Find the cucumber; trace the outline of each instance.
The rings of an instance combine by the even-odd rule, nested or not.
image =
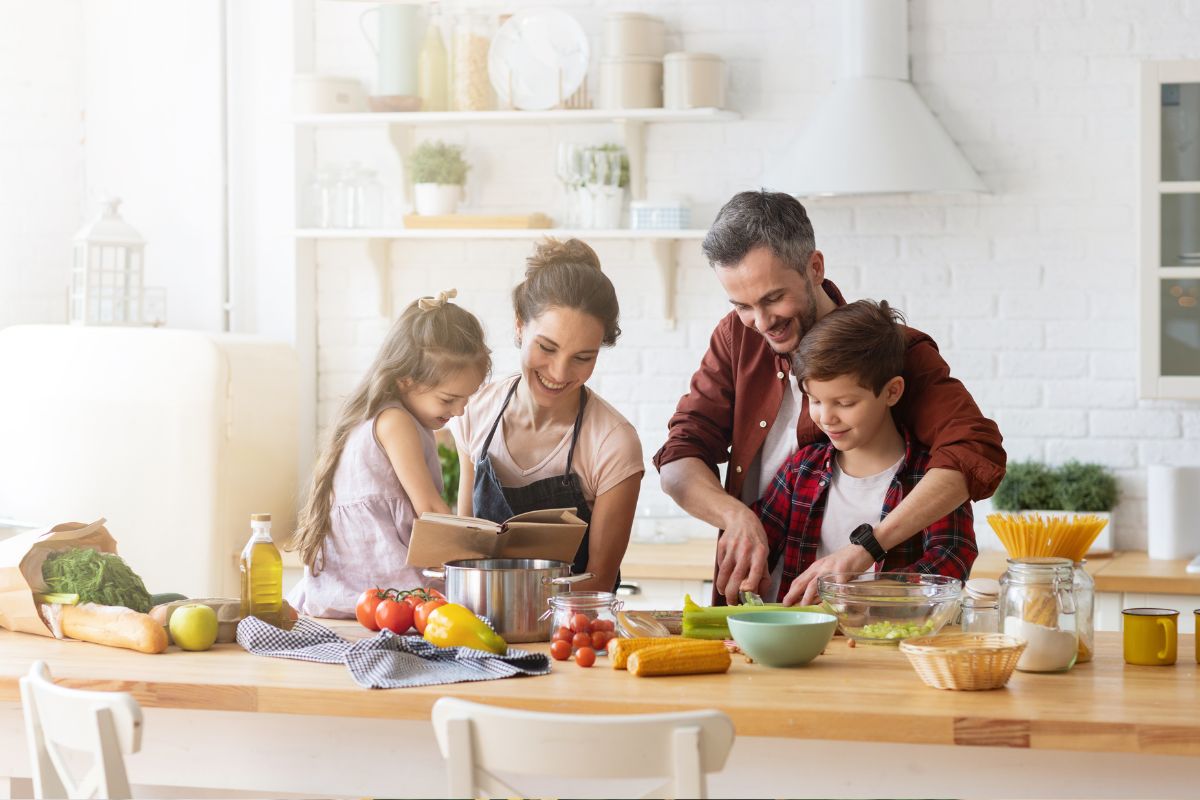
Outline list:
[[[160,593],[151,595],[151,607],[166,603],[188,599],[185,595],[177,593]]]

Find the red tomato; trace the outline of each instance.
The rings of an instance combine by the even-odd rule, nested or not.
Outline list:
[[[590,667],[596,662],[596,651],[589,647],[582,647],[577,650],[575,654],[576,662],[578,666],[586,668]]]
[[[610,632],[615,631],[615,623],[611,620],[596,620],[593,624],[593,630],[597,629],[600,625],[604,626],[598,629]]]
[[[565,627],[559,627],[555,632],[551,640],[563,640],[569,642],[572,640],[573,634],[569,628]]]
[[[589,633],[579,632],[574,635],[572,642],[572,647],[577,650],[582,647],[591,647],[591,636]]]
[[[564,661],[568,660],[571,654],[571,647],[570,642],[559,639],[552,643],[550,649],[550,654],[555,660]]]
[[[380,603],[375,614],[375,621],[380,629],[386,629],[398,634],[405,634],[413,625],[413,612],[411,607],[404,602],[388,598]]]
[[[414,614],[413,622],[419,633],[424,634],[429,615],[437,608],[446,604],[446,600],[432,599],[418,605]]]
[[[576,632],[590,633],[592,629],[590,620],[584,613],[577,613],[572,617],[570,627]]]
[[[608,631],[594,631],[591,635],[592,646],[596,651],[604,650],[609,637]]]
[[[380,629],[375,618],[376,610],[383,600],[381,589],[373,588],[365,591],[359,596],[356,606],[356,618],[363,626],[376,632]]]

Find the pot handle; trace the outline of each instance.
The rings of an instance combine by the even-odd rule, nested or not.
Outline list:
[[[584,580],[590,579],[595,577],[594,573],[586,572],[580,574],[550,579],[547,582],[554,585],[569,585]]]
[[[445,571],[425,568],[421,569],[422,577],[445,580]]]

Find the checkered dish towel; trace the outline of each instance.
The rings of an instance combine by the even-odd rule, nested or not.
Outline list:
[[[332,630],[302,617],[289,632],[252,617],[246,617],[237,625],[236,640],[246,651],[259,655],[326,663],[345,663],[356,683],[365,688],[395,688],[487,680],[522,675],[541,675],[550,673],[549,657],[510,648],[504,656],[465,647],[438,648],[417,636],[400,636],[384,629],[372,638],[351,642],[338,636]]]

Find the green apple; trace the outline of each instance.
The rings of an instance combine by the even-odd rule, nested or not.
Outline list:
[[[209,649],[215,643],[218,633],[218,620],[216,612],[209,606],[197,603],[179,606],[171,614],[168,627],[173,640],[182,650],[201,651]]]

